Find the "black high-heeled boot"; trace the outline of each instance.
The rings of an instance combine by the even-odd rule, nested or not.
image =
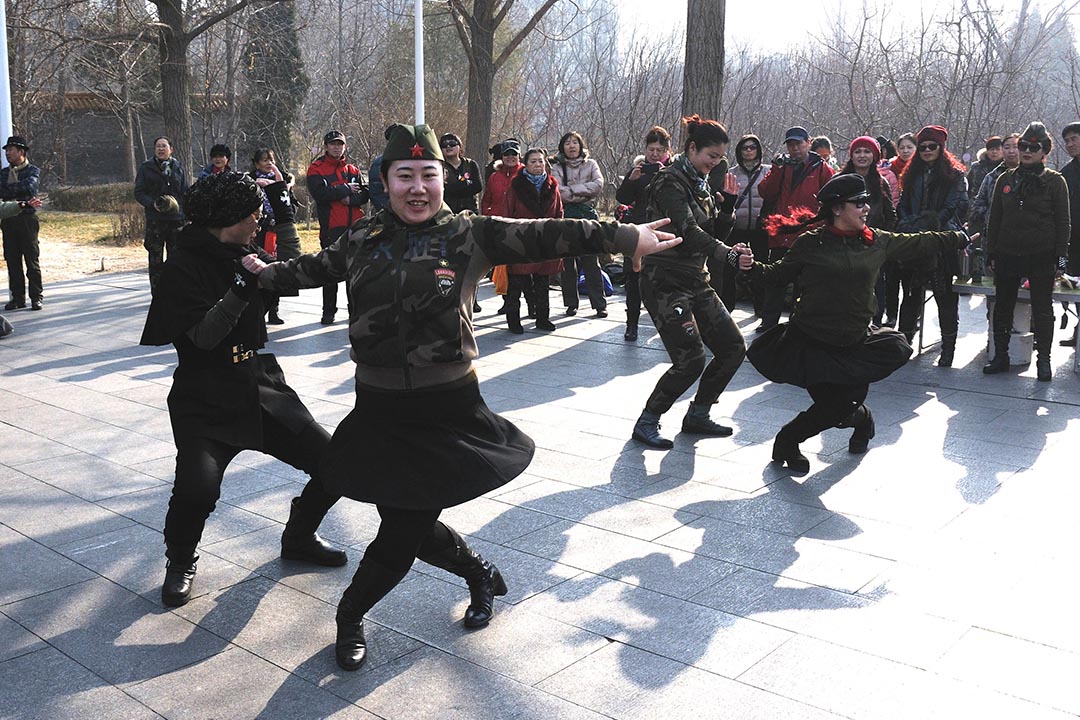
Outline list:
[[[494,597],[505,595],[508,591],[506,584],[497,567],[470,548],[462,537],[450,527],[442,524],[453,539],[453,545],[435,552],[418,554],[418,559],[465,579],[470,592],[470,604],[465,612],[463,622],[466,628],[478,628],[486,626],[494,615]]]

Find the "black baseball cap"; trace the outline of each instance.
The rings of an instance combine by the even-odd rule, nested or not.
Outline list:
[[[323,141],[324,145],[326,145],[333,141],[338,141],[345,142],[346,139],[343,133],[337,130],[331,130],[324,135]]]

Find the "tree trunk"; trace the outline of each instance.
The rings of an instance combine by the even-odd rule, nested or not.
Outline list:
[[[687,23],[683,89],[682,112],[684,116],[696,113],[707,119],[720,119],[722,99],[724,67],[724,41],[726,0],[687,0]]]
[[[166,132],[172,142],[174,155],[182,164],[190,177],[194,170],[191,146],[192,134],[186,36],[184,32],[184,20],[179,0],[152,0],[158,9],[158,17],[161,23],[159,34],[160,71],[162,88],[161,108]]]
[[[467,134],[466,139],[466,150],[473,158],[487,158],[487,150],[490,139],[492,120],[492,93],[495,73],[494,60],[494,30],[492,12],[492,3],[488,0],[476,0],[474,5],[472,43],[472,53],[469,69]]]

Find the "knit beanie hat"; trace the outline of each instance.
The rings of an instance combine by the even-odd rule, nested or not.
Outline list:
[[[1047,131],[1043,123],[1035,121],[1030,123],[1028,127],[1024,131],[1019,139],[1020,142],[1039,144],[1042,148],[1044,153],[1050,154],[1052,146],[1052,140]]]
[[[932,125],[921,128],[916,137],[916,145],[926,141],[936,142],[943,146],[947,144],[948,132],[943,126]]]
[[[873,161],[876,165],[881,159],[881,148],[878,142],[874,138],[867,136],[861,136],[854,139],[849,146],[849,157],[853,154],[856,149],[863,148],[870,150],[873,155]]]
[[[443,158],[437,136],[433,129],[426,124],[413,126],[413,125],[396,124],[387,131],[387,144],[384,151],[380,172],[385,176],[388,172],[390,166],[394,161],[403,160],[422,159],[443,161]]]
[[[251,177],[244,173],[227,173],[209,175],[199,180],[186,192],[184,201],[185,213],[193,225],[214,228],[225,228],[237,224],[260,209],[263,204],[264,193]]]

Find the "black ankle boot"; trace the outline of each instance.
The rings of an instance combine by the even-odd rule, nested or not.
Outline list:
[[[682,431],[687,433],[721,437],[730,436],[733,432],[733,428],[714,422],[709,415],[711,404],[702,405],[692,401],[689,410],[682,422]]]
[[[170,607],[180,607],[189,601],[194,579],[196,575],[198,555],[192,555],[188,561],[179,561],[169,560],[167,563],[165,579],[161,591],[162,603]]]
[[[775,438],[772,453],[772,461],[781,465],[786,465],[793,473],[804,474],[810,471],[810,463],[807,457],[803,455],[799,449],[799,443],[812,435],[814,431],[810,425],[809,416],[804,412],[782,427]]]
[[[950,337],[944,337],[942,341],[942,351],[937,363],[937,367],[952,367],[954,356],[956,336],[954,335]]]
[[[281,537],[281,558],[289,560],[296,560],[329,567],[339,567],[347,564],[347,556],[345,552],[335,548],[321,539],[315,530],[321,521],[324,513],[311,517],[300,508],[301,498],[293,498],[291,506],[290,517]]]
[[[673,441],[660,435],[659,415],[644,410],[636,422],[632,434],[632,438],[651,447],[662,449],[670,449],[674,447]]]
[[[854,429],[848,445],[849,453],[860,454],[867,452],[869,440],[876,436],[876,428],[872,413],[868,407],[863,404],[856,408],[847,424]]]
[[[1010,369],[1010,363],[1008,353],[998,353],[995,354],[991,361],[983,367],[982,373],[986,374],[996,374],[1006,372]]]
[[[624,335],[624,341],[631,342],[638,340],[638,324],[637,320],[629,320],[628,318]]]
[[[339,603],[335,619],[337,628],[335,644],[336,663],[344,670],[353,671],[359,668],[366,658],[367,643],[364,633],[363,620],[365,613],[396,586],[407,573],[407,569],[403,571],[392,570],[365,558],[358,568],[351,583],[345,590]]]
[[[511,333],[519,335],[524,333],[521,323],[520,316],[520,308],[516,309],[508,307],[507,308],[505,313],[508,329]]]
[[[1037,380],[1043,382],[1051,382],[1053,375],[1049,357],[1041,353],[1036,359]]]

